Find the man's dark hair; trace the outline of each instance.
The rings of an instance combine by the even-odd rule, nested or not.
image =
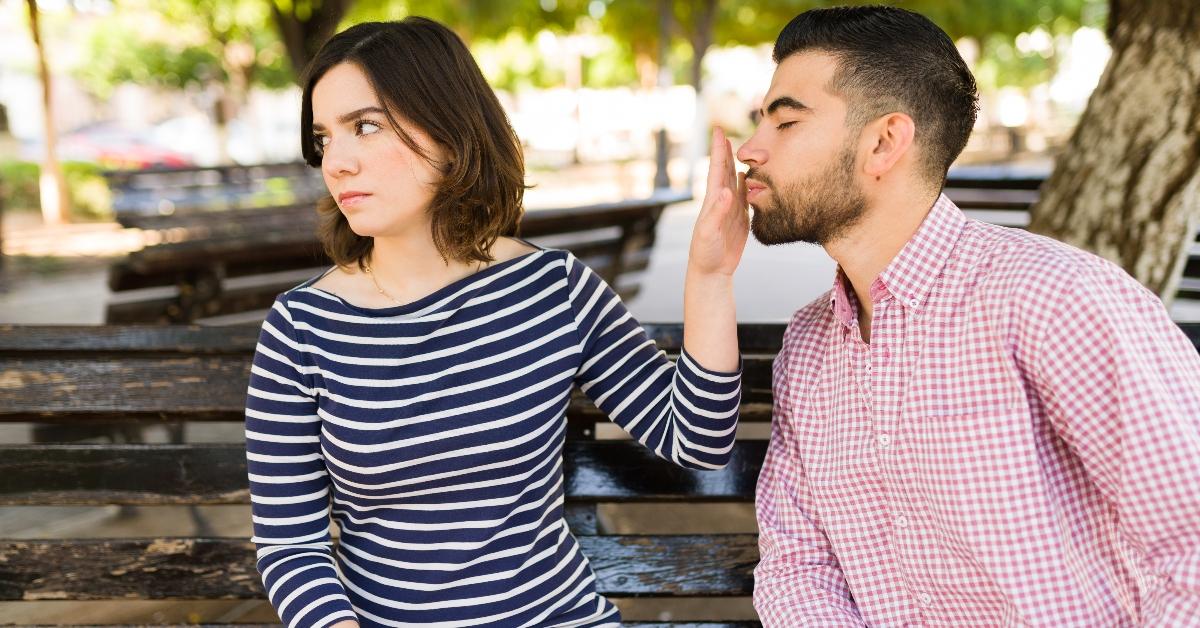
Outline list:
[[[797,53],[812,51],[828,53],[837,59],[837,68],[827,89],[845,99],[848,107],[847,126],[856,133],[870,121],[892,112],[903,112],[913,118],[915,126],[915,143],[919,146],[924,173],[940,188],[949,167],[965,146],[975,121],[978,107],[975,80],[948,35],[926,17],[900,8],[881,6],[858,6],[816,9],[799,14],[781,32],[774,46],[773,57],[777,64]]]
[[[491,261],[490,249],[498,237],[516,231],[523,210],[524,166],[522,147],[500,103],[462,40],[452,30],[430,19],[412,16],[397,22],[371,22],[358,24],[333,36],[320,49],[304,73],[301,110],[301,146],[304,159],[311,166],[320,167],[323,155],[313,133],[312,92],[317,82],[336,64],[351,63],[363,71],[385,109],[389,123],[408,147],[440,169],[443,175],[430,205],[433,241],[444,258],[465,261]],[[330,196],[318,202],[319,224],[318,233],[327,254],[338,266],[361,265],[373,246],[373,238],[356,235]],[[448,153],[448,164],[434,164],[396,119],[396,114],[426,133]]]

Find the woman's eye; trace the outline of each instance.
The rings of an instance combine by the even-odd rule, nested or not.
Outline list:
[[[777,130],[782,130],[790,127],[795,124],[795,121],[790,121],[784,122],[776,126]]]
[[[377,131],[382,127],[372,122],[364,120],[356,123],[356,129],[360,135],[370,134]]]

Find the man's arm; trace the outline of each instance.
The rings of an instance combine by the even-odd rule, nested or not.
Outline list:
[[[865,626],[851,595],[841,567],[817,518],[802,462],[795,447],[795,438],[781,397],[787,362],[786,347],[777,359],[775,394],[775,412],[768,451],[758,481],[756,493],[756,513],[758,518],[760,561],[755,570],[754,606],[765,626],[787,628],[803,626]]]
[[[1142,555],[1140,565],[1147,577],[1139,604],[1144,625],[1185,625],[1200,619],[1200,356],[1155,296],[1115,269],[1081,274],[1053,308],[1048,308],[1042,338],[1027,348],[1034,386],[1055,428],[1085,466],[1088,475],[1116,509],[1121,531]]]

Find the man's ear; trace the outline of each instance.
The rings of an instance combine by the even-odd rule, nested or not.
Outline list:
[[[912,118],[905,113],[893,112],[880,117],[869,123],[863,130],[862,141],[867,150],[863,164],[865,174],[879,180],[882,176],[891,171],[902,158],[912,150],[915,128]]]

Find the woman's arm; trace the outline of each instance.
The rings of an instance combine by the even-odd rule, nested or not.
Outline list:
[[[355,617],[335,566],[329,529],[329,493],[331,485],[319,445],[320,422],[311,374],[305,372],[304,355],[283,297],[278,298],[265,319],[255,354],[248,388],[245,425],[248,471],[258,568],[269,597],[278,615],[289,627],[310,626],[323,627]]]
[[[685,342],[679,361],[672,365],[603,280],[571,255],[567,260],[568,289],[582,360],[575,376],[579,386],[611,420],[661,457],[682,466],[701,469],[721,468],[728,462],[736,432],[741,377],[731,279],[746,243],[747,223],[744,196],[733,192],[738,183],[732,169],[731,147],[719,131],[714,137],[713,160],[709,175],[709,189],[693,236],[685,298]]]

